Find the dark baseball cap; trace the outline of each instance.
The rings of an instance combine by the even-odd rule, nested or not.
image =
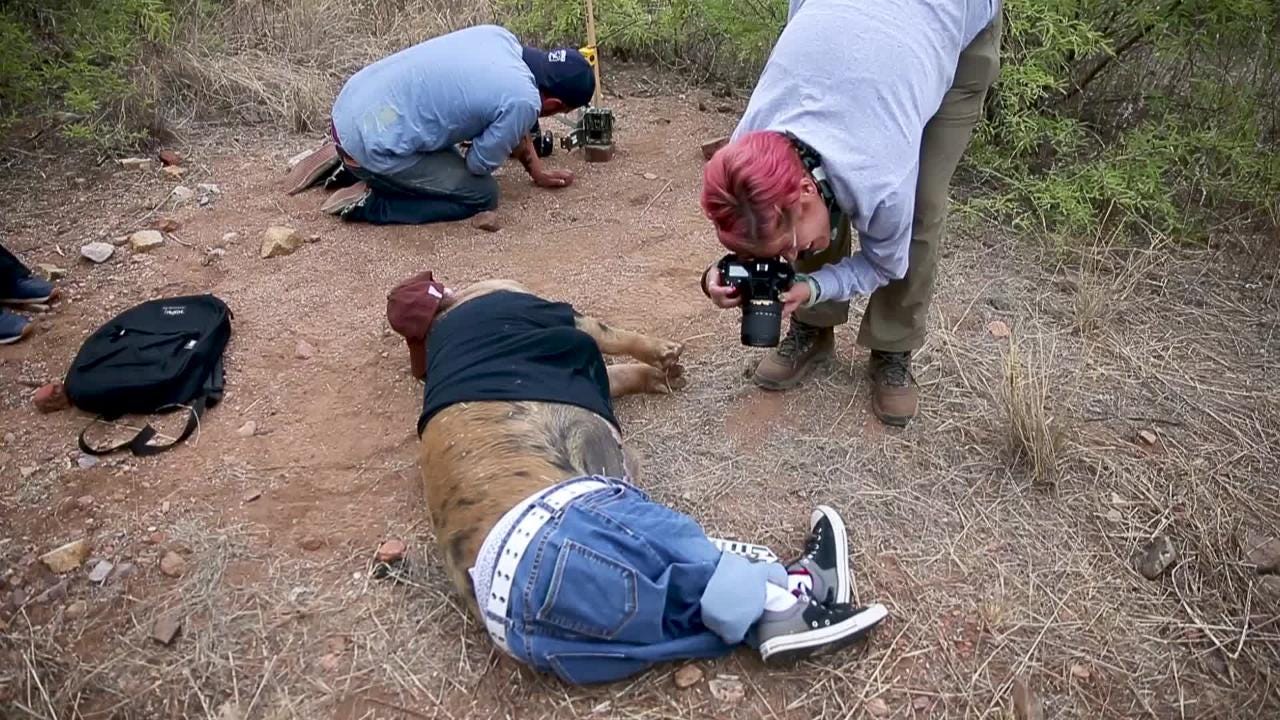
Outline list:
[[[563,48],[545,50],[524,46],[523,57],[532,73],[539,89],[547,95],[562,100],[570,109],[587,106],[595,92],[595,79],[591,65],[577,49]]]
[[[431,271],[424,271],[406,279],[393,288],[387,295],[387,318],[391,328],[404,337],[409,350],[411,370],[414,378],[423,379],[426,372],[426,340],[441,303],[449,292],[443,284],[434,280]]]

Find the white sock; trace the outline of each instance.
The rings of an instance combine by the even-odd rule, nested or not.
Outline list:
[[[766,594],[765,611],[782,612],[792,607],[797,601],[797,597],[786,588],[767,582],[766,585]]]

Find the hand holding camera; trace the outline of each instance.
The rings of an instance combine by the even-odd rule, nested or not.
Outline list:
[[[716,266],[718,285],[731,289],[742,310],[741,341],[743,345],[754,347],[775,347],[781,339],[781,327],[784,309],[791,310],[800,302],[785,296],[792,289],[796,276],[793,266],[783,258],[743,259],[730,254],[723,257]],[[708,282],[708,295],[712,291]]]

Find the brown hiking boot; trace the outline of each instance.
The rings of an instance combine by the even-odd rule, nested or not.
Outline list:
[[[299,193],[315,185],[338,168],[341,162],[336,146],[330,141],[300,161],[289,172],[285,177],[284,184],[287,194],[292,195]]]
[[[916,415],[918,407],[918,389],[912,384],[910,352],[885,352],[872,350],[870,356],[869,370],[872,382],[872,410],[879,420],[888,425],[903,427]]]
[[[793,318],[787,334],[776,348],[772,349],[760,362],[755,370],[754,381],[760,387],[771,390],[782,390],[795,387],[816,367],[831,357],[834,349],[834,332],[832,327],[822,328],[806,324]]]

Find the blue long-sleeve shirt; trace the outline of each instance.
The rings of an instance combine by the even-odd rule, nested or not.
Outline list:
[[[393,173],[414,164],[416,154],[432,152],[470,139],[467,167],[475,175],[489,174],[501,166],[537,121],[542,102],[532,73],[522,58],[522,45],[510,31],[495,25],[480,25],[440,36],[400,51],[361,69],[346,82],[335,102],[331,116],[342,148],[369,172]]]
[[[1000,0],[789,0],[789,19],[773,50],[733,138],[755,130],[790,131],[819,153],[837,201],[859,237],[859,248],[848,257],[812,273],[823,300],[847,300],[856,295],[866,295],[893,280],[902,278],[907,270],[922,133],[952,83],[959,54],[995,17]]]

